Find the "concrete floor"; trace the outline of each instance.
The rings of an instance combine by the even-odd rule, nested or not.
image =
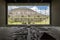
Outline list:
[[[47,33],[57,40],[60,40],[60,27],[38,27],[40,28],[33,27],[29,28],[21,27],[0,27],[0,40],[14,40],[16,38],[16,34],[20,34],[19,35],[21,34],[22,36],[22,33],[26,36],[25,34],[27,34],[27,38],[23,40],[32,40],[31,37],[33,38],[34,33],[35,34],[41,35],[38,37],[41,37],[45,31],[45,33]],[[36,38],[33,40],[38,40]],[[37,35],[35,35],[35,36],[36,36]],[[18,40],[19,40],[19,39],[18,38]],[[40,40],[40,39],[39,38],[39,40]]]

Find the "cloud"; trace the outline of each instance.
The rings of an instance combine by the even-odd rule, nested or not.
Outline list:
[[[40,13],[40,10],[35,6],[31,8],[29,9],[31,9],[39,13]]]
[[[51,14],[50,13],[50,8],[48,7],[46,11],[47,15]]]
[[[8,10],[15,9],[16,8],[25,7],[33,10],[37,12],[45,15],[49,15],[50,11],[49,6],[46,7],[49,7],[45,10],[38,9],[38,7],[36,6],[8,6]]]
[[[33,6],[35,7],[29,8],[37,12],[45,15],[49,15],[50,12],[49,11],[49,6],[47,6],[48,8],[45,10],[39,10],[37,6]]]
[[[50,10],[48,6],[47,10],[40,10],[41,13],[45,15],[49,15],[50,14]]]
[[[17,8],[25,7],[26,8],[32,8],[34,6],[8,6],[8,10],[14,9]]]
[[[16,8],[20,8],[17,6],[8,6],[8,10],[15,9]]]

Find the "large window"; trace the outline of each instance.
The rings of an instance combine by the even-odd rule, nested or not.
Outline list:
[[[50,4],[48,3],[27,3],[29,4],[25,3],[24,4],[22,3],[8,3],[7,6],[8,11],[7,12],[7,24],[10,25],[50,25]]]

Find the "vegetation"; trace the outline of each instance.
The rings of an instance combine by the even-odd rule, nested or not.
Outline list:
[[[35,24],[44,25],[48,25],[50,22],[50,18],[49,17],[45,19],[44,19],[41,21],[36,21],[30,19],[33,18],[34,20],[34,17],[27,17],[28,21],[24,20],[24,22],[23,20],[19,21],[15,21],[10,18],[8,18],[8,25],[17,25],[28,24]],[[38,18],[37,20],[39,19],[39,17],[35,17]],[[23,18],[24,19],[24,17],[20,17]],[[26,21],[26,22],[25,23],[25,21]],[[36,19],[35,19],[35,20],[36,20]]]
[[[18,9],[14,9],[8,13],[8,25],[16,25],[29,24],[33,24],[31,25],[35,24],[44,25],[48,25],[50,22],[49,18],[50,20],[49,16],[39,13],[30,9],[26,8],[16,8]],[[27,12],[27,10],[28,10],[28,11]]]

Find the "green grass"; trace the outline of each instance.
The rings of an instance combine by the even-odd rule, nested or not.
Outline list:
[[[33,22],[29,24],[34,24],[45,25],[49,25],[50,23],[50,18],[48,18],[40,22],[37,22],[33,23]],[[12,20],[8,18],[8,25],[22,25],[22,22],[15,22]],[[25,23],[28,24],[28,22]]]

